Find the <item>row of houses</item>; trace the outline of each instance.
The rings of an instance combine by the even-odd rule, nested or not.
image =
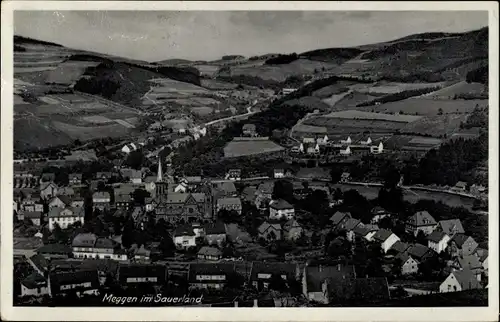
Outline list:
[[[331,142],[326,134],[324,137],[313,138],[309,137],[305,137],[301,143],[291,149],[291,153],[298,153],[310,155],[330,154],[334,154],[348,156],[354,154],[380,154],[384,152],[384,145],[382,141],[374,143],[369,136],[367,140],[362,140],[357,144],[353,143],[350,137],[345,140],[340,140],[340,143]]]

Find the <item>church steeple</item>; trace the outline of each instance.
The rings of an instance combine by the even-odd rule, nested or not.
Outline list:
[[[161,158],[159,156],[158,158],[158,163],[157,180],[155,181],[159,182],[163,182],[162,166],[161,162]]]

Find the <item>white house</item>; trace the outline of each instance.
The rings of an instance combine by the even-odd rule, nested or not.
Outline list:
[[[428,241],[428,247],[432,249],[437,253],[439,254],[440,253],[446,249],[451,238],[446,233],[439,231],[436,230],[433,232],[427,237]]]
[[[457,292],[467,290],[480,288],[480,283],[475,276],[472,271],[468,270],[462,270],[460,271],[456,270],[452,271],[439,287],[439,291],[442,293],[451,292]]]
[[[47,280],[37,272],[34,272],[21,281],[21,297],[29,296],[33,296],[37,297],[49,294],[48,286],[47,284]]]
[[[316,143],[316,140],[313,138],[305,137],[304,136],[303,141],[302,143],[307,144],[311,144]]]
[[[72,242],[73,258],[88,259],[110,259],[120,261],[124,261],[128,259],[126,252],[122,249],[119,243],[113,240],[106,238],[99,238],[95,235],[90,233],[83,233],[76,235]]]
[[[282,91],[283,95],[287,95],[296,91],[296,89],[294,88],[283,88]]]
[[[93,204],[95,209],[96,208],[103,209],[108,207],[110,203],[111,199],[110,194],[107,192],[95,192],[92,196]]]
[[[351,137],[350,139],[350,135],[346,140],[341,140],[341,144],[351,144],[352,142]]]
[[[193,230],[194,229],[190,226],[183,226],[176,229],[173,235],[173,241],[177,248],[184,249],[186,249],[190,247],[195,247],[196,245],[196,235]]]
[[[366,141],[362,140],[360,143],[363,145],[370,145],[372,142],[371,138],[369,136]]]
[[[319,154],[320,152],[320,147],[318,143],[314,144],[312,144],[307,147],[307,154]]]
[[[47,200],[55,196],[57,196],[58,188],[58,187],[55,183],[51,182],[42,182],[40,185],[40,195],[42,199]]]
[[[65,208],[55,207],[50,210],[48,215],[49,223],[49,230],[52,231],[55,227],[56,222],[60,228],[65,229],[69,226],[79,221],[83,226],[84,220],[84,208],[77,208],[67,207]]]
[[[131,143],[124,145],[121,150],[122,153],[128,154],[132,152],[137,150],[138,148],[136,144],[134,143]]]
[[[179,193],[184,193],[188,191],[188,184],[186,182],[182,182],[180,183],[174,188],[174,192],[178,193],[181,192]]]
[[[339,152],[340,155],[349,155],[351,154],[351,150],[349,146],[348,145],[345,149],[341,149]]]
[[[384,149],[384,146],[382,142],[380,142],[378,146],[371,146],[370,148],[370,152],[373,154],[379,154],[383,153]]]
[[[285,171],[282,169],[274,169],[274,178],[278,179],[279,178],[284,178],[285,176]]]
[[[291,204],[286,201],[282,199],[278,199],[280,200],[275,200],[271,201],[270,206],[269,204],[270,212],[269,219],[278,219],[285,218],[289,220],[294,218],[294,208]]]
[[[326,135],[322,138],[318,138],[316,141],[316,143],[321,144],[319,145],[324,145],[328,143],[329,139],[327,135],[325,134]]]
[[[373,239],[375,241],[381,244],[381,247],[385,254],[398,240],[399,242],[400,238],[390,231],[385,229],[380,229],[374,234]]]

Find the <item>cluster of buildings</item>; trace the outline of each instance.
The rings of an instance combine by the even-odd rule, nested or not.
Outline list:
[[[310,155],[314,155],[331,154],[344,156],[368,154],[382,154],[384,151],[384,145],[381,140],[377,143],[372,141],[370,137],[357,143],[355,142],[349,137],[345,140],[341,140],[337,143],[329,139],[328,135],[325,134],[323,137],[304,137],[300,145],[296,146],[291,149],[291,153],[296,153]]]

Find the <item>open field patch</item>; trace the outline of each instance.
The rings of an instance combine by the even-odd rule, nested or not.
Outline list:
[[[97,160],[97,158],[96,154],[94,150],[83,150],[81,151],[73,151],[72,150],[71,155],[65,157],[65,160],[70,161],[90,161]]]
[[[327,104],[331,107],[333,107],[346,96],[350,93],[347,91],[339,94],[334,94],[331,96],[322,100],[324,102]]]
[[[213,79],[201,79],[201,86],[208,89],[213,90],[227,90],[234,89],[239,85],[235,84],[226,82]]]
[[[113,120],[101,115],[94,115],[90,116],[83,116],[82,119],[83,120],[90,123],[97,124],[104,124],[113,122]]]
[[[196,114],[199,116],[205,116],[211,114],[214,110],[213,108],[206,106],[202,106],[200,107],[193,107],[190,109],[192,113]]]
[[[212,76],[213,76],[218,72],[219,68],[219,66],[213,65],[203,64],[199,64],[197,65],[193,65],[194,68],[198,69],[201,75]]]
[[[306,120],[303,124],[307,125],[318,126],[327,128],[329,133],[353,133],[366,131],[375,132],[391,133],[403,129],[407,123],[382,120],[368,120],[370,119],[358,120],[337,118],[325,117],[318,117]]]
[[[485,85],[480,83],[467,83],[466,81],[462,81],[443,88],[434,92],[430,93],[424,96],[431,98],[444,99],[452,99],[456,96],[465,95],[472,95],[470,96],[479,95],[484,95],[482,94],[488,95]]]
[[[445,82],[429,83],[406,83],[388,82],[386,83],[382,83],[369,87],[363,89],[359,89],[360,92],[364,93],[387,94],[392,94],[399,93],[405,91],[422,89],[429,88],[439,87],[440,88],[445,86]]]
[[[41,96],[43,97],[38,97],[38,100],[44,103],[49,104],[60,104],[60,101],[49,96]]]
[[[327,118],[333,118],[355,120],[380,120],[392,122],[397,122],[406,123],[413,122],[421,118],[420,116],[406,115],[394,115],[381,113],[377,113],[367,112],[356,110],[347,110],[343,111],[339,111],[330,113],[325,116]]]
[[[294,126],[293,130],[295,131],[293,132],[311,133],[326,134],[327,132],[327,128],[323,126],[315,126],[303,124],[299,124],[299,125]]]
[[[401,133],[405,133],[420,134],[428,135],[437,136],[437,137],[446,135],[449,136],[458,131],[461,123],[465,121],[467,116],[463,114],[450,114],[446,115],[437,115],[430,117],[424,117],[417,121],[412,123],[407,124],[402,130],[401,128]]]
[[[290,100],[285,102],[284,105],[288,105],[293,106],[295,105],[302,106],[306,107],[311,110],[315,110],[317,109],[321,111],[328,111],[330,107],[330,106],[317,97],[307,96],[305,96],[298,99],[296,99]]]
[[[84,102],[88,102],[92,100],[88,98],[88,97],[76,94],[58,94],[56,97],[60,100],[64,102],[75,103]]]
[[[156,85],[152,89],[156,92],[168,92],[175,91],[198,92],[202,93],[206,92],[206,89],[196,85],[190,83],[182,82],[167,78],[155,78],[150,80],[150,82]]]
[[[19,74],[30,73],[42,72],[47,71],[54,70],[58,67],[50,66],[44,66],[42,67],[14,67],[14,73],[15,75]],[[17,76],[16,76],[16,77],[20,78]]]
[[[318,97],[323,99],[331,97],[333,95],[341,94],[346,92],[349,90],[349,86],[350,86],[355,83],[353,82],[341,81],[337,82],[337,83],[324,87],[313,92],[312,96]]]
[[[67,61],[58,65],[56,69],[49,72],[47,76],[46,82],[52,84],[59,84],[70,85],[77,81],[85,72],[89,67],[94,67],[100,64],[99,62],[79,61]]]
[[[365,93],[361,93],[354,90],[355,91],[351,92],[343,97],[340,101],[336,102],[335,106],[335,110],[338,110],[353,109],[357,108],[357,105],[364,102],[370,101],[376,98],[377,98],[377,96],[371,95]]]
[[[269,140],[237,140],[235,139],[227,144],[224,148],[224,155],[226,158],[248,156],[269,153],[279,152],[284,150],[284,148],[277,144]]]
[[[13,99],[14,105],[22,104],[26,104],[26,103],[21,96],[14,94],[14,98]]]
[[[117,123],[109,125],[97,126],[88,126],[90,127],[80,126],[56,121],[52,121],[55,128],[66,134],[73,139],[77,139],[84,140],[94,139],[104,137],[117,137],[124,136],[129,134],[128,128]]]
[[[136,127],[125,120],[121,119],[115,119],[114,121],[119,124],[125,127],[130,128],[134,128]]]
[[[38,148],[46,148],[52,146],[68,144],[72,142],[70,137],[51,126],[49,120],[45,120],[37,118],[31,117],[32,118],[14,119],[14,150],[22,150]]]
[[[368,107],[382,113],[397,113],[414,114],[429,116],[434,116],[439,114],[441,109],[444,114],[456,113],[461,114],[467,114],[472,112],[476,105],[480,107],[486,107],[488,104],[488,100],[440,100],[420,97],[418,98],[411,98],[400,101],[387,103],[372,107]]]

